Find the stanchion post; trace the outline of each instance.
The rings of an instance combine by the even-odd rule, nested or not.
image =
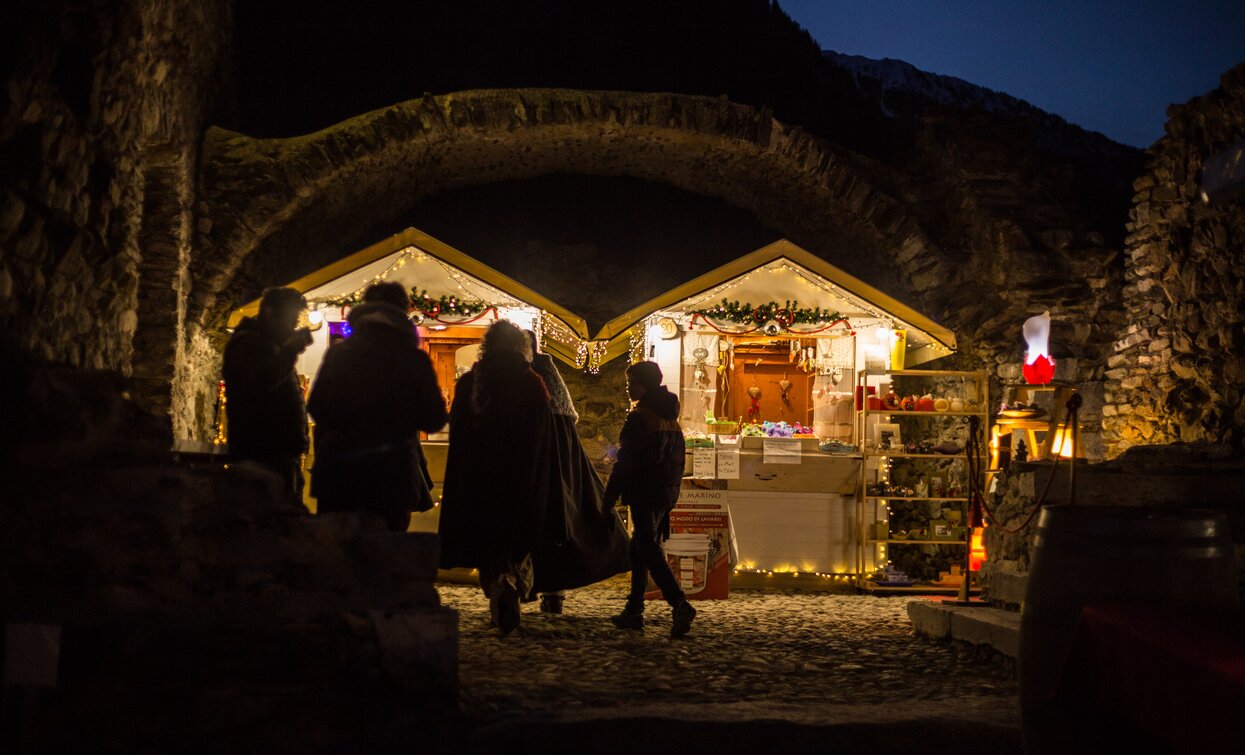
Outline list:
[[[1069,461],[1069,505],[1075,505],[1076,500],[1075,491],[1075,484],[1076,460],[1079,451],[1078,447],[1079,437],[1078,429],[1079,421],[1079,408],[1082,403],[1082,398],[1079,392],[1073,392],[1066,403],[1067,428],[1066,432],[1070,433],[1071,443],[1071,457]]]

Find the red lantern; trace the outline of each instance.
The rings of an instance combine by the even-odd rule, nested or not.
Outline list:
[[[1054,362],[1044,355],[1040,355],[1031,363],[1027,363],[1023,365],[1022,372],[1024,378],[1029,385],[1045,385],[1050,383],[1053,379],[1055,368]]]

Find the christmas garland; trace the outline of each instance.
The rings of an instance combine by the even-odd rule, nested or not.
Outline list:
[[[442,315],[469,318],[475,318],[495,306],[479,301],[462,300],[456,297],[443,295],[435,299],[427,294],[427,290],[420,290],[417,294],[414,288],[408,294],[410,310],[419,312],[436,320]],[[362,303],[362,294],[356,293],[349,295],[326,300],[323,303],[336,307],[354,307]]]
[[[787,300],[784,306],[775,301],[754,306],[748,303],[723,299],[721,303],[710,308],[692,311],[694,315],[699,315],[705,318],[745,325],[762,325],[771,321],[775,322],[783,328],[787,328],[794,324],[820,325],[846,320],[840,312],[819,308],[800,308],[797,301]]]
[[[812,308],[800,308],[797,301],[787,300],[784,306],[775,301],[754,306],[748,303],[723,299],[721,303],[710,308],[692,312],[707,318],[741,324],[763,324],[772,320],[784,327],[794,324],[822,324],[843,319],[842,315],[836,311],[824,310],[820,307]]]
[[[426,289],[417,294],[412,289],[410,297],[412,308],[430,317],[436,318],[441,315],[447,315],[465,317],[474,317],[493,307],[483,302],[460,300],[453,296],[442,295],[439,299],[434,299],[428,295]]]

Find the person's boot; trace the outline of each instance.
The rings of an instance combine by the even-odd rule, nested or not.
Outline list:
[[[692,622],[696,614],[696,610],[689,601],[684,600],[673,608],[671,637],[676,639],[681,638],[687,634],[690,630]]]
[[[542,594],[540,602],[540,612],[552,614],[562,614],[564,598],[562,595],[552,594]]]
[[[643,629],[644,625],[644,601],[635,601],[629,599],[621,613],[610,618],[611,622],[619,629]]]
[[[494,618],[500,637],[504,638],[517,629],[520,623],[520,600],[518,592],[511,586],[507,585],[502,588],[498,597],[498,607]]]

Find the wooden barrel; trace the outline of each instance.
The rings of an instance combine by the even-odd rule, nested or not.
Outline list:
[[[1022,614],[1018,671],[1026,753],[1063,752],[1081,736],[1065,712],[1057,710],[1050,701],[1070,648],[1082,606],[1092,603],[1135,601],[1161,605],[1236,608],[1239,603],[1237,567],[1226,517],[1219,512],[1195,510],[1171,510],[1130,506],[1065,506],[1045,506],[1039,517]]]

